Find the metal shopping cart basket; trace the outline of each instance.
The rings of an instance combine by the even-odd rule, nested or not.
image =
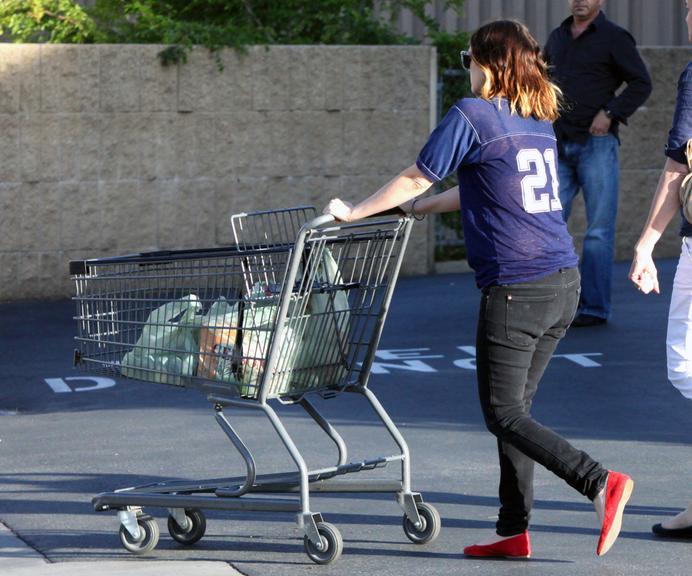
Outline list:
[[[151,551],[158,543],[159,531],[155,520],[141,509],[146,506],[169,509],[168,531],[177,542],[192,545],[204,536],[206,523],[202,509],[296,512],[308,556],[317,563],[328,564],[340,556],[343,546],[339,530],[310,509],[310,492],[393,492],[404,512],[403,527],[407,538],[420,545],[436,539],[441,525],[438,512],[410,489],[410,449],[367,383],[412,225],[407,217],[337,224],[331,216],[316,217],[312,206],[232,216],[235,246],[221,248],[156,252],[70,262],[70,270],[75,281],[78,331],[75,364],[85,370],[201,390],[213,405],[216,420],[244,460],[245,476],[220,480],[171,481],[101,493],[92,500],[96,511],[118,510],[121,544],[134,555]],[[332,425],[320,414],[308,397],[316,392],[326,399],[353,392],[365,397],[399,448],[399,453],[347,464],[347,445]],[[228,408],[246,408],[264,412],[298,468],[297,472],[257,475],[254,457],[223,412]],[[311,471],[270,402],[300,405],[338,447],[337,465]],[[401,464],[400,480],[344,479],[340,477],[381,467],[395,461]],[[265,496],[265,494],[298,493],[298,498]]]

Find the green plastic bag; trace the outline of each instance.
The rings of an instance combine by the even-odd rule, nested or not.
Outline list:
[[[346,290],[333,290],[322,293],[316,292],[310,295],[307,310],[309,316],[304,330],[299,352],[295,360],[291,386],[296,389],[310,389],[337,382],[344,378],[347,372],[346,360],[349,324],[349,309],[348,296]],[[328,286],[336,286],[342,283],[342,278],[337,265],[330,251],[325,250],[315,276],[318,283]]]
[[[199,345],[198,341],[200,314],[202,306],[197,295],[191,294],[178,300],[164,304],[149,314],[140,336],[132,350],[125,354],[121,362],[121,374],[126,377],[135,379],[182,386],[182,378],[195,376]]]
[[[273,373],[270,377],[269,396],[274,397],[301,392],[340,382],[347,374],[346,360],[349,322],[348,296],[345,290],[328,290],[323,293],[314,290],[293,299],[290,303]],[[275,328],[278,296],[263,296],[264,285],[256,284],[251,293],[249,310],[245,312],[243,323],[242,369],[240,373],[241,395],[256,395],[256,386],[264,367],[272,332]],[[341,275],[332,254],[326,249],[317,265],[314,277],[317,284],[329,288],[342,282]],[[305,308],[305,317],[297,316],[304,298],[308,298]]]
[[[312,291],[300,296],[294,295],[289,305],[287,318],[277,350],[277,356],[273,374],[269,376],[269,397],[293,394],[339,382],[348,374],[346,361],[349,323],[349,306],[346,290],[327,290],[323,293]],[[235,384],[241,396],[255,398],[258,394],[258,384],[265,367],[272,338],[275,334],[279,295],[264,284],[259,282],[254,284],[242,303],[241,346],[226,347],[226,352],[217,356],[214,376],[218,380]],[[328,288],[341,283],[342,279],[335,260],[329,251],[325,251],[317,265],[315,282]],[[237,326],[239,310],[237,305],[220,307],[216,314],[216,327]],[[299,317],[296,312],[303,308],[304,303],[305,316]]]
[[[242,327],[242,351],[236,351],[236,358],[226,358],[218,363],[217,378],[229,381],[235,381],[239,386],[240,395],[248,397],[257,397],[257,385],[265,366],[271,340],[274,334],[278,309],[278,295],[268,291],[262,283],[256,283],[244,303]],[[291,365],[301,343],[295,336],[290,321],[285,324],[279,347],[279,358]],[[279,374],[275,371],[275,384],[287,388],[289,373]]]

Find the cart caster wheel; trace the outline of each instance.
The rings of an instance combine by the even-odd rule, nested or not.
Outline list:
[[[172,516],[168,516],[168,530],[171,537],[179,543],[186,545],[191,545],[196,543],[205,535],[206,529],[206,520],[204,515],[199,509],[186,509],[185,514],[188,520],[189,525],[187,530],[183,530]]]
[[[437,510],[433,506],[422,502],[417,504],[417,510],[421,519],[421,526],[417,527],[404,514],[403,521],[403,528],[406,535],[414,544],[425,544],[436,539],[441,529],[441,519]]]
[[[137,520],[140,530],[140,535],[139,539],[134,539],[124,526],[120,526],[119,536],[122,544],[126,550],[135,555],[141,555],[150,552],[157,546],[159,539],[159,529],[157,523],[153,518],[148,517],[146,518],[138,518]]]
[[[324,565],[332,563],[340,557],[343,550],[343,541],[340,533],[334,525],[326,522],[321,522],[316,525],[322,541],[322,549],[318,549],[309,539],[307,536],[304,536],[304,545],[307,554],[312,561],[318,564]]]

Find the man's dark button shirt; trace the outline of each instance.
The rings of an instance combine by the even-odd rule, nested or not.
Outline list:
[[[583,143],[589,138],[589,129],[593,119],[600,110],[610,110],[613,118],[610,131],[617,136],[619,122],[626,123],[628,117],[647,100],[652,88],[650,76],[637,50],[634,38],[624,29],[610,22],[601,11],[598,16],[578,38],[572,38],[571,27],[574,20],[571,16],[552,32],[545,47],[544,56],[550,68],[551,78],[564,92],[564,101],[560,119],[554,124],[558,140],[567,140]],[[615,93],[623,83],[627,86],[617,97]]]

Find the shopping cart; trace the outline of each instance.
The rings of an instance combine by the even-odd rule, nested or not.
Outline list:
[[[100,493],[93,500],[95,511],[118,510],[121,544],[137,555],[151,551],[158,543],[159,529],[154,519],[142,511],[144,506],[168,509],[168,531],[176,541],[191,546],[205,535],[206,523],[203,509],[284,512],[296,512],[308,556],[318,564],[329,564],[340,556],[343,546],[340,532],[310,508],[310,492],[393,492],[404,512],[403,526],[406,536],[417,545],[435,540],[441,528],[439,513],[411,489],[410,449],[367,383],[411,228],[411,220],[403,217],[336,224],[332,216],[315,216],[314,207],[291,208],[232,216],[235,246],[196,250],[164,251],[70,262],[70,271],[75,281],[78,331],[75,364],[85,370],[202,390],[214,407],[215,418],[245,462],[245,476],[220,480],[170,481]],[[327,399],[354,392],[365,397],[399,448],[400,453],[347,463],[347,445],[332,425],[320,414],[308,396],[316,393]],[[227,408],[249,408],[265,414],[298,468],[298,472],[258,475],[254,457],[223,412]],[[270,401],[300,405],[338,447],[337,465],[310,471]],[[346,475],[381,468],[394,461],[401,463],[401,479],[341,479]],[[299,498],[255,496],[249,494],[297,493]]]

